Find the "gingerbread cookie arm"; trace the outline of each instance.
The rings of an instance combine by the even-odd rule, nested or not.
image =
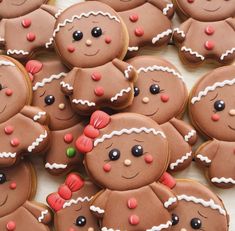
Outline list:
[[[73,89],[75,78],[78,74],[79,68],[73,68],[66,76],[63,80],[64,81],[60,82],[62,92],[66,95],[72,95],[73,93]]]
[[[170,122],[179,133],[183,136],[185,141],[191,145],[194,145],[197,141],[197,134],[196,130],[195,130],[188,124],[181,120],[179,120],[175,118],[174,118],[170,120]]]
[[[171,1],[161,0],[148,0],[149,3],[155,6],[161,10],[162,10],[163,15],[164,15],[171,19],[174,15],[174,6],[172,2]]]
[[[0,46],[5,44],[5,25],[6,19],[5,21],[4,19],[0,21]]]
[[[40,7],[40,8],[45,11],[52,15],[52,16],[57,17],[55,16],[58,12],[58,9],[56,7],[49,5],[45,5],[45,4]]]
[[[226,19],[226,21],[233,29],[235,32],[235,18],[230,18]]]
[[[175,28],[173,34],[173,40],[178,43],[183,43],[185,40],[187,34],[191,25],[192,25],[192,20],[191,18],[187,20],[182,24],[181,25],[179,28]]]

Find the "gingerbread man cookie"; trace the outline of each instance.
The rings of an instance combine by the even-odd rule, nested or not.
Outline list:
[[[195,155],[196,161],[202,166],[204,166],[210,181],[218,187],[227,188],[235,186],[235,125],[234,121],[235,111],[235,106],[233,98],[235,97],[235,66],[230,66],[222,67],[214,70],[202,77],[192,90],[189,108],[190,117],[193,123],[200,132],[209,138],[209,141],[204,143],[197,151]]]
[[[151,119],[142,115],[131,113],[122,113],[110,116],[101,111],[96,111],[91,117],[90,124],[86,127],[82,136],[77,139],[77,147],[80,151],[85,153],[85,166],[89,175],[93,181],[99,184],[104,190],[97,194],[91,202],[91,210],[95,215],[101,219],[102,227],[101,231],[114,230],[169,230],[172,223],[169,211],[177,205],[177,200],[172,192],[166,187],[157,182],[161,177],[167,168],[169,159],[168,146],[167,140],[165,135],[158,124]]]
[[[47,114],[42,110],[36,107],[29,106],[31,102],[32,94],[32,87],[27,73],[22,65],[13,59],[5,56],[0,56],[0,129],[1,142],[0,151],[0,167],[5,167],[13,165],[22,154],[30,154],[42,152],[47,148],[49,139],[49,134],[44,124],[47,124]]]
[[[65,94],[69,96],[74,109],[80,114],[90,114],[97,109],[105,107],[116,109],[122,109],[130,105],[134,97],[133,84],[136,77],[136,73],[133,67],[121,60],[126,54],[128,43],[128,34],[125,26],[118,14],[111,8],[105,4],[97,2],[84,2],[72,6],[61,13],[57,20],[54,32],[54,40],[58,54],[61,56],[64,63],[73,68],[61,83],[62,89]]]
[[[43,61],[31,60],[26,65],[26,70],[30,73],[33,83],[33,98],[32,105],[42,108],[50,117],[49,127],[51,131],[51,138],[50,147],[45,156],[45,168],[50,172],[54,174],[58,174],[66,172],[78,164],[82,162],[82,155],[77,152],[75,148],[75,138],[81,134],[84,127],[81,122],[82,118],[75,113],[71,107],[70,100],[60,91],[60,83],[65,77],[68,71],[68,69],[56,57],[52,57],[48,60]]]
[[[89,181],[85,181],[79,177],[76,173],[72,173],[67,176],[65,183],[59,187],[58,192],[50,194],[47,198],[47,201],[50,206],[55,212],[55,219],[54,223],[56,231],[78,231],[82,230],[87,231],[99,231],[98,221],[96,217],[91,213],[89,203],[92,199],[95,194],[99,191],[99,188]]]
[[[28,230],[41,231],[48,231],[50,230],[48,226],[52,219],[50,211],[46,206],[38,203],[30,201],[34,196],[36,189],[36,176],[33,167],[30,163],[25,161],[22,161],[16,165],[10,168],[1,168],[0,171],[0,228],[1,231],[24,231]]]
[[[172,212],[172,231],[196,231],[194,230],[212,231],[216,230],[223,231],[228,231],[229,223],[229,217],[221,199],[205,186],[195,181],[191,180],[180,179],[176,181],[176,185],[173,190],[177,196],[178,201],[178,205]]]
[[[209,59],[217,61],[218,63],[225,64],[234,60],[235,58],[235,40],[233,39],[235,35],[235,0],[219,0],[211,1],[203,0],[199,1],[195,0],[174,0],[179,11],[179,15],[187,19],[180,27],[175,29],[174,40],[177,44],[179,48],[179,53],[183,60],[191,64],[199,64]]]
[[[49,0],[1,0],[0,3],[0,46],[4,49],[6,54],[11,56],[17,59],[26,59],[30,57],[35,52],[39,49],[45,48],[43,49],[49,48],[48,42],[50,42],[49,40],[52,35],[55,22],[56,18],[56,10],[54,7],[47,5],[43,5]]]
[[[98,0],[101,2],[105,3],[109,5],[117,11],[127,26],[129,34],[130,40],[128,50],[129,52],[138,51],[140,47],[147,45],[158,46],[166,45],[170,41],[172,33],[172,25],[170,21],[174,14],[174,10],[173,5],[170,1],[166,0],[136,0],[124,1],[120,0],[116,1],[110,0]]]
[[[140,56],[126,61],[136,68],[138,74],[138,78],[135,84],[135,97],[132,105],[125,110],[127,111],[142,114],[151,118],[160,124],[168,139],[170,152],[170,161],[169,170],[172,171],[182,170],[190,164],[193,158],[192,147],[191,147],[197,140],[196,131],[189,125],[180,119],[182,116],[185,110],[188,98],[188,93],[182,76],[176,68],[172,64],[165,60],[159,58],[148,56]]]

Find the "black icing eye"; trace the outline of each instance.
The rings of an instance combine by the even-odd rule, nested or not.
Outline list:
[[[109,157],[111,161],[115,161],[119,159],[120,157],[120,151],[117,149],[112,149],[109,153]]]
[[[52,105],[55,101],[55,97],[51,95],[47,95],[44,99],[45,103],[48,105]]]
[[[134,147],[133,145],[131,152],[132,150],[132,154],[136,157],[139,157],[143,155],[143,147],[140,145],[135,145]]]
[[[4,89],[3,85],[1,83],[0,86],[0,91]]]
[[[176,214],[172,214],[172,225],[174,226],[178,224],[179,222],[179,218]]]
[[[76,41],[80,41],[83,37],[83,33],[80,31],[75,31],[73,34],[73,39]]]
[[[191,227],[194,229],[200,229],[202,225],[202,224],[201,220],[197,218],[193,218],[191,221]]]
[[[140,91],[141,90],[137,87],[134,87],[134,97],[137,97],[139,95]]]
[[[86,225],[86,218],[83,216],[79,216],[76,220],[76,226],[82,227]]]
[[[101,36],[102,34],[103,33],[101,28],[99,27],[94,27],[91,32],[92,36],[96,38]]]
[[[149,91],[150,89],[151,94],[156,95],[154,94],[159,94],[160,92],[160,86],[156,84],[152,84],[154,85],[151,85]]]
[[[223,111],[225,108],[225,102],[221,100],[217,100],[214,104],[214,107],[216,111]]]
[[[4,184],[7,180],[5,174],[4,173],[0,173],[0,184]]]

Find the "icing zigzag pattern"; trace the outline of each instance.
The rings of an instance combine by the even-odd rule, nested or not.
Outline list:
[[[210,180],[214,183],[230,183],[235,184],[235,180],[231,178],[227,178],[223,177],[219,178],[215,177]]]
[[[190,139],[191,138],[196,134],[196,131],[195,130],[191,130],[188,134],[184,136],[184,139],[187,143]]]
[[[190,153],[186,153],[183,157],[182,155],[182,158],[178,159],[175,163],[171,163],[170,165],[170,169],[172,170],[176,169],[174,168],[176,167],[180,164],[184,163],[184,161],[185,161],[190,157],[192,156],[192,152],[188,152]]]
[[[171,3],[167,4],[167,5],[163,10],[163,14],[166,15],[167,15],[168,11],[172,8],[173,8],[173,4]]]
[[[224,60],[224,58],[231,54],[233,54],[235,51],[235,47],[230,50],[227,50],[220,58],[220,60]]]
[[[89,105],[88,106],[90,107],[95,106],[97,105],[93,102],[89,102],[88,100],[84,100],[78,99],[80,100],[76,99],[74,99],[71,101],[75,104]]]
[[[13,50],[9,49],[8,51],[7,49],[7,55],[11,55],[15,54],[20,55],[18,54],[27,55],[30,53],[22,50]]]
[[[1,153],[0,154],[0,158],[15,158],[16,157],[16,153],[7,152],[3,152]]]
[[[199,153],[196,157],[202,161],[203,162],[209,163],[208,164],[212,162],[207,156],[204,156],[200,154]]]
[[[40,119],[41,117],[46,115],[46,112],[38,112],[38,114],[33,117],[33,120],[36,121]]]
[[[47,131],[45,131],[45,133],[40,135],[32,144],[32,146],[31,144],[28,148],[28,152],[32,152],[36,147],[40,145],[40,144],[47,136]]]
[[[83,202],[87,201],[88,202],[92,200],[92,196],[91,198],[87,197],[81,198],[82,197],[78,197],[75,201],[75,199],[69,200],[71,201],[65,202],[65,205],[64,203],[63,208],[69,207],[74,204],[78,204],[79,202]]]
[[[181,37],[185,38],[186,36],[184,31],[182,30],[179,29],[181,28],[174,28],[174,30],[172,31],[176,32],[176,33],[181,35]]]
[[[41,223],[45,217],[45,215],[46,215],[50,212],[47,210],[44,211],[43,212],[42,210],[41,215],[38,219],[39,222]]]
[[[128,51],[132,52],[133,51],[138,51],[139,49],[139,47],[137,46],[135,47],[128,47]]]
[[[205,57],[201,55],[197,52],[192,50],[191,48],[188,48],[184,46],[181,48],[181,51],[189,52],[191,55],[196,56],[196,57],[201,59],[202,61],[205,60]]]
[[[168,201],[167,200],[164,204],[164,207],[167,208],[173,204],[177,201],[177,198],[175,197],[171,197],[173,198],[169,198]]]
[[[166,36],[167,36],[171,35],[173,31],[170,29],[167,30],[159,34],[155,37],[152,39],[152,43],[154,44],[160,40],[161,39],[165,37]]]
[[[69,90],[73,90],[73,88],[70,84],[66,83],[63,81],[59,84],[64,88],[67,88]]]
[[[15,64],[9,61],[0,60],[0,66],[11,66],[15,67]]]
[[[125,94],[123,93],[127,93],[131,91],[131,87],[126,88],[128,89],[123,89],[113,97],[111,98],[111,102],[117,101],[119,97],[121,97]]]
[[[103,214],[105,211],[102,209],[93,205],[91,207],[90,205],[90,210],[94,212],[96,212],[100,214]]]
[[[45,164],[45,168],[52,169],[50,170],[55,169],[66,169],[67,167],[67,165],[54,163],[53,164],[47,163]]]
[[[133,66],[129,65],[125,71],[124,72],[125,78],[129,79],[129,73],[133,70]]]

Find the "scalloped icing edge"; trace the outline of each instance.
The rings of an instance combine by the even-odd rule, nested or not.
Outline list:
[[[176,169],[174,168],[176,167],[180,164],[181,164],[185,163],[183,162],[189,159],[189,157],[193,156],[192,155],[192,151],[187,153],[179,159],[177,159],[177,161],[173,163],[170,164],[170,169],[172,170]]]

